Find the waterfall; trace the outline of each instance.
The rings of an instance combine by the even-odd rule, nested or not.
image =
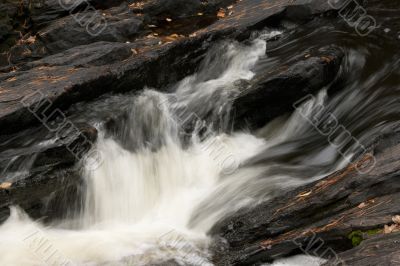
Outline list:
[[[120,120],[116,131],[109,135],[105,125],[99,125],[99,138],[94,148],[101,154],[102,162],[96,169],[84,167],[82,174],[84,181],[84,201],[80,211],[73,220],[45,226],[38,221],[32,221],[17,207],[13,207],[11,217],[0,228],[1,239],[0,248],[6,251],[0,258],[1,265],[122,265],[154,265],[172,260],[183,265],[212,265],[208,248],[210,241],[206,233],[216,221],[242,207],[271,197],[287,186],[296,186],[310,181],[283,173],[271,174],[272,169],[277,166],[276,162],[261,166],[256,163],[258,153],[272,154],[267,150],[285,141],[297,138],[310,128],[299,120],[296,112],[289,118],[271,123],[254,135],[247,132],[229,132],[229,112],[232,101],[240,92],[240,85],[243,80],[250,80],[254,75],[252,69],[260,58],[265,57],[266,40],[256,39],[249,46],[234,42],[221,44],[209,52],[197,73],[186,78],[176,84],[173,93],[161,93],[146,87],[141,94],[132,97],[130,107],[125,118]],[[316,102],[303,105],[305,109]],[[318,152],[314,156],[318,157],[322,153]],[[266,175],[270,178],[261,178]]]

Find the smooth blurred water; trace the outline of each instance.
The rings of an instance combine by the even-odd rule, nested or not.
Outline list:
[[[173,87],[170,93],[162,93],[146,87],[139,95],[113,95],[76,108],[71,117],[73,121],[89,121],[97,125],[100,135],[95,147],[102,154],[103,162],[97,170],[81,172],[84,180],[82,208],[71,218],[45,225],[38,221],[33,221],[17,208],[13,208],[11,217],[0,228],[0,248],[5,251],[0,258],[0,265],[46,265],[46,259],[49,265],[153,265],[170,260],[186,265],[211,265],[207,231],[220,219],[239,209],[267,200],[291,188],[310,182],[345,166],[359,150],[353,145],[348,145],[345,151],[348,156],[343,156],[306,120],[331,114],[365,146],[377,135],[398,129],[400,111],[398,82],[400,77],[398,42],[396,38],[385,38],[383,30],[366,37],[357,36],[355,32],[340,23],[318,19],[304,26],[292,29],[269,29],[254,34],[254,40],[245,44],[228,41],[217,45],[208,53],[197,73],[184,79]],[[343,49],[345,57],[336,81],[320,91],[315,98],[304,103],[292,113],[278,118],[255,132],[231,132],[230,111],[232,100],[239,92],[244,80],[251,80],[255,75],[291,62],[294,56],[301,56],[331,45]],[[101,118],[105,114],[119,111],[125,111],[125,119],[118,120],[116,129],[111,133]],[[319,265],[319,260],[306,257],[295,257],[289,260],[278,261],[273,265]],[[21,163],[21,167],[10,167],[8,174],[16,178],[31,168],[30,161]],[[23,145],[32,149],[44,143],[30,140]],[[8,152],[15,151],[9,143],[3,142],[2,147]],[[314,107],[320,105],[325,108],[317,114]],[[280,35],[279,41],[265,41]]]

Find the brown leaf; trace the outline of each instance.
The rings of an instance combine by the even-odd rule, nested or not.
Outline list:
[[[359,204],[358,207],[358,208],[362,209],[360,208],[363,208],[367,206],[367,204],[363,202]]]
[[[225,16],[225,10],[222,8],[218,11],[217,16],[217,17],[222,18],[226,17]]]
[[[36,37],[35,36],[31,36],[25,40],[26,43],[31,44],[35,43],[36,39]]]
[[[269,249],[273,246],[272,245],[273,241],[270,239],[266,239],[268,240],[263,241],[260,243],[262,247]]]
[[[397,216],[393,216],[392,219],[392,220],[395,224],[400,225],[400,215],[395,215]]]
[[[384,234],[388,234],[394,232],[397,226],[396,224],[393,224],[389,226],[387,225],[384,226]]]
[[[304,197],[308,196],[313,192],[311,191],[307,192],[304,192],[298,195],[297,197]]]
[[[0,184],[0,189],[7,189],[11,187],[12,185],[12,183],[8,182],[4,182]]]
[[[12,77],[10,78],[9,78],[5,81],[10,82],[15,81],[18,79],[16,77]]]

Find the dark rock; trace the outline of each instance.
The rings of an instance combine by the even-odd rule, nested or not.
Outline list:
[[[55,53],[66,50],[75,46],[92,43],[98,41],[121,42],[125,42],[137,35],[142,26],[142,17],[133,15],[127,8],[126,10],[123,6],[102,11],[104,12],[94,11],[80,12],[52,22],[49,26],[38,32],[38,37],[50,53]]]
[[[79,191],[77,188],[80,181],[80,172],[75,169],[62,169],[60,170],[53,170],[33,173],[28,177],[20,181],[13,183],[11,187],[7,189],[0,189],[0,222],[4,221],[9,215],[9,206],[19,206],[25,211],[34,219],[45,218],[45,220],[60,218],[68,213],[68,209],[74,206],[75,202],[79,201]]]
[[[94,98],[111,91],[117,92],[142,89],[146,85],[154,87],[158,87],[175,82],[192,72],[200,57],[211,44],[212,38],[207,40],[205,35],[200,38],[183,40],[179,42],[140,49],[137,54],[131,51],[133,55],[121,62],[102,66],[93,66],[89,68],[82,68],[67,66],[46,66],[36,67],[30,70],[0,75],[1,90],[10,92],[0,96],[2,118],[0,122],[2,126],[2,134],[25,127],[26,123],[31,124],[38,121],[26,107],[31,106],[36,106],[42,101],[48,99],[52,102],[47,104],[52,107],[48,108],[49,113],[56,108],[65,108],[76,102]],[[170,68],[164,68],[167,64]],[[18,121],[18,123],[11,122]]]
[[[386,265],[391,266],[398,265],[400,260],[400,251],[399,247],[400,241],[400,233],[398,232],[384,235],[380,234],[372,238],[362,242],[361,245],[353,249],[339,254],[338,257],[339,259],[334,258],[323,264],[323,266],[327,266],[338,265],[336,264],[339,260],[342,265],[361,266],[367,266]]]
[[[77,0],[72,2],[63,0],[38,0],[33,2],[30,9],[30,16],[33,22],[36,29],[38,29],[46,25],[55,20],[70,14],[74,14],[80,12],[84,12],[91,9],[105,9],[117,6],[121,4],[124,0],[109,0],[105,1],[97,0]]]
[[[400,186],[398,180],[400,171],[400,167],[397,163],[400,145],[382,147],[378,144],[371,150],[371,154],[364,155],[361,159],[345,168],[320,180],[295,189],[270,201],[260,204],[254,208],[243,210],[220,222],[214,226],[210,234],[227,240],[226,244],[217,244],[219,252],[214,257],[218,265],[246,265],[259,262],[270,261],[277,258],[293,254],[306,252],[315,256],[324,256],[328,258],[334,254],[351,249],[353,245],[349,237],[350,233],[357,230],[366,231],[370,230],[383,229],[385,224],[390,224],[392,217],[400,212],[399,201]],[[324,243],[324,247],[317,250],[318,242]],[[399,134],[389,136],[398,140]],[[379,143],[395,143],[387,140]]]
[[[234,4],[232,9],[228,12],[228,16],[207,27],[200,31],[207,32],[217,30],[227,30],[232,28],[241,29],[249,27],[255,29],[262,28],[266,21],[271,22],[275,20],[280,20],[286,18],[295,11],[300,9],[303,14],[307,9],[306,14],[310,16],[323,13],[333,9],[332,8],[327,1],[321,0],[297,0],[293,1],[287,0],[273,0],[269,1],[259,0],[244,0]],[[284,13],[289,9],[289,13]]]
[[[0,125],[4,133],[15,131],[35,122],[36,120],[21,103],[22,99],[36,91],[40,91],[46,97],[52,100],[53,108],[66,108],[75,102],[94,98],[110,91],[117,92],[140,89],[145,85],[156,87],[164,86],[180,79],[194,71],[205,52],[217,40],[228,37],[242,39],[247,38],[254,27],[259,27],[270,18],[285,9],[287,5],[300,5],[300,1],[279,1],[279,10],[274,6],[253,0],[246,0],[235,5],[233,15],[218,21],[212,25],[198,32],[193,37],[179,38],[172,42],[159,38],[157,45],[141,47],[146,41],[138,40],[137,50],[132,51],[132,56],[119,63],[104,64],[81,68],[65,66],[58,66],[57,60],[62,62],[62,55],[54,56],[54,63],[47,61],[47,64],[54,65],[50,67],[46,66],[35,67],[28,71],[23,70],[0,75],[0,90],[4,93],[0,93]],[[39,33],[38,42],[42,43],[44,48],[46,42],[45,52],[55,51],[84,43],[92,42],[110,37],[114,41],[127,38],[129,34],[136,32],[124,27],[132,21],[138,22],[135,16],[125,12],[123,6],[113,9],[114,14],[110,19],[111,23],[103,33],[98,36],[89,36],[85,29],[72,24],[75,20],[70,16],[63,18]],[[70,27],[62,29],[61,21],[67,23]],[[82,45],[79,49],[79,53],[85,54],[85,49]],[[90,59],[81,58],[80,61],[92,62]],[[111,36],[113,32],[119,32],[117,36]],[[318,7],[318,10],[324,10],[323,5]],[[248,10],[256,10],[256,13],[249,13]],[[73,57],[70,51],[65,54]],[[124,51],[119,59],[125,56]],[[66,59],[69,65],[74,64]],[[100,47],[98,51],[105,51]],[[78,35],[73,35],[76,30]],[[57,30],[63,30],[63,34]],[[111,63],[115,60],[111,57]],[[89,49],[93,49],[92,44]]]
[[[48,5],[43,17],[35,16],[39,32],[26,35],[10,52],[6,59],[18,64],[14,72],[8,68],[3,70],[4,74],[0,74],[0,138],[8,137],[7,135],[40,123],[39,115],[47,116],[54,110],[65,110],[75,103],[95,98],[108,92],[123,92],[141,90],[145,85],[157,88],[165,88],[195,71],[206,52],[216,41],[228,38],[243,40],[249,37],[252,30],[264,27],[272,17],[282,14],[290,5],[303,7],[323,0],[307,1],[282,0],[271,3],[258,0],[243,0],[232,7],[232,14],[199,31],[192,32],[191,37],[168,38],[160,32],[160,37],[148,38],[143,37],[147,32],[141,31],[142,25],[149,14],[135,14],[124,5],[101,11],[100,27],[103,15],[107,22],[107,27],[97,34],[90,34],[86,27],[92,15],[98,15],[98,11],[81,9],[75,13],[70,14],[60,13],[51,1],[45,1]],[[32,217],[55,216],[62,210],[64,200],[78,197],[76,188],[80,175],[74,167],[77,160],[66,153],[66,146],[61,144],[38,151],[32,169],[27,177],[13,183],[10,189],[0,190],[0,212],[6,215],[9,204],[21,205]],[[310,80],[304,82],[316,89],[322,84],[320,80],[329,64],[315,58],[299,66],[305,67],[314,64],[318,64],[318,70],[310,70],[309,79],[316,78],[317,82]],[[171,1],[166,7],[171,9],[176,3],[184,5],[177,13],[190,15],[199,5],[187,6],[181,1]],[[259,85],[253,84],[251,93],[264,95],[262,88],[269,80],[260,76]],[[79,137],[70,142],[83,153],[89,149]],[[328,10],[322,5],[315,9],[311,8],[309,14]],[[96,134],[89,129],[88,138],[94,139]],[[251,112],[241,114],[241,118],[251,117]],[[290,67],[291,73],[299,73],[298,69]],[[243,94],[244,99],[251,96],[250,92]],[[29,152],[25,150],[20,156],[28,156]],[[55,20],[48,24],[45,23],[54,16]],[[80,19],[81,27],[76,20],[78,15]],[[135,39],[132,45],[126,42]],[[243,111],[247,104],[242,104]],[[48,207],[51,202],[55,207]],[[63,194],[66,187],[67,195]]]
[[[30,16],[34,24],[36,29],[38,29],[53,21],[62,17],[66,16],[74,11],[81,9],[87,6],[88,1],[82,0],[78,0],[70,3],[74,4],[66,4],[69,2],[67,1],[51,0],[41,0],[37,1],[34,1],[30,8]]]
[[[201,5],[202,7],[201,1],[197,0],[148,0],[146,1],[133,1],[131,8],[134,12],[139,13],[143,13],[152,17],[156,17],[160,16],[167,17],[172,17],[174,18],[190,16],[195,14],[200,11]]]
[[[343,54],[338,48],[334,49],[327,49],[319,54],[305,58],[301,58],[291,66],[282,66],[277,70],[269,70],[265,73],[260,74],[253,79],[248,87],[245,88],[236,98],[233,105],[234,128],[240,128],[245,127],[258,128],[280,115],[286,112],[292,111],[294,103],[309,94],[312,94],[318,91],[324,86],[333,81],[337,74],[342,60]]]
[[[37,171],[42,169],[68,167],[72,166],[81,159],[83,154],[91,148],[97,139],[97,130],[86,124],[75,124],[71,125],[67,119],[66,122],[60,126],[59,130],[51,132],[45,127],[38,129],[37,128],[24,131],[14,136],[2,136],[2,138],[7,138],[9,142],[3,142],[1,146],[0,159],[0,165],[2,169],[2,173],[11,173],[15,171]],[[34,141],[26,137],[28,136],[35,137]],[[7,181],[7,175],[4,180],[0,180],[0,182]]]
[[[75,131],[69,127],[57,132],[54,138],[59,137],[54,141],[46,141],[52,143],[48,145],[40,144],[25,148],[21,147],[17,148],[12,147],[20,146],[20,142],[25,142],[26,134],[8,138],[12,140],[1,148],[4,150],[0,153],[0,166],[2,169],[3,178],[0,182],[8,182],[12,183],[11,187],[7,189],[0,189],[0,221],[3,221],[8,215],[7,208],[12,205],[17,205],[21,207],[26,211],[34,218],[46,217],[50,219],[56,218],[62,215],[62,209],[67,206],[71,207],[78,198],[78,186],[81,181],[79,168],[74,166],[83,159],[88,150],[91,149],[97,138],[97,129],[84,124],[78,124]],[[25,176],[15,176],[14,171],[23,172],[30,172]]]
[[[20,35],[24,33],[24,27],[23,22],[26,9],[18,6],[16,2],[6,0],[0,3],[0,54],[5,51],[8,51],[10,47],[14,45],[20,37]],[[21,1],[22,4],[25,1]],[[0,61],[0,67],[2,62]]]
[[[46,57],[40,60],[37,60],[26,65],[27,68],[32,68],[42,66],[68,66],[79,67],[100,66],[120,62],[132,56],[132,49],[137,48],[137,44],[106,42],[96,42],[91,44],[75,47],[60,53]]]
[[[39,31],[33,36],[25,36],[18,45],[14,46],[10,51],[9,56],[10,63],[15,64],[40,58],[49,55],[61,52],[77,46],[94,43],[99,41],[116,42],[127,42],[136,36],[142,28],[143,18],[131,13],[127,6],[122,5],[117,7],[102,11],[93,10],[83,11],[63,17],[54,21],[46,27]]]

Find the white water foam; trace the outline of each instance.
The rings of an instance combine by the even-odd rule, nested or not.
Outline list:
[[[267,142],[250,134],[240,133],[229,135],[215,133],[202,142],[195,138],[185,149],[179,141],[177,126],[168,110],[164,109],[156,111],[151,109],[150,100],[164,101],[165,95],[146,90],[134,103],[133,109],[134,121],[141,121],[138,126],[150,126],[152,136],[163,139],[162,145],[158,147],[148,147],[144,145],[132,151],[126,149],[114,139],[100,136],[95,148],[102,153],[103,163],[95,171],[85,171],[86,195],[83,211],[75,221],[67,221],[46,227],[39,222],[34,222],[16,207],[12,209],[11,217],[0,227],[0,249],[4,252],[0,257],[0,265],[15,266],[58,265],[152,265],[170,260],[174,260],[182,265],[211,265],[208,249],[209,240],[205,233],[218,219],[251,201],[252,192],[246,183],[257,182],[257,176],[264,172],[264,167],[247,167],[226,175],[226,166],[222,163],[227,156],[232,156],[238,165],[257,154],[268,147]],[[179,104],[192,105],[197,101],[206,109],[216,105],[212,95],[217,91],[222,95],[235,89],[232,85],[240,79],[250,80],[254,74],[251,70],[259,58],[265,54],[265,41],[257,40],[250,46],[234,44],[227,45],[224,62],[218,62],[225,68],[212,78],[215,73],[207,73],[208,69],[185,79],[177,85],[177,96],[180,100]],[[201,208],[201,202],[212,202],[210,198],[221,205],[216,204],[208,208]],[[198,210],[202,211],[201,220],[192,219],[193,214]],[[147,131],[143,130],[141,135],[128,135],[132,138],[147,137]],[[281,181],[278,176],[279,182],[293,181],[288,179]],[[235,200],[235,195],[241,196]],[[239,189],[244,193],[237,193]]]

